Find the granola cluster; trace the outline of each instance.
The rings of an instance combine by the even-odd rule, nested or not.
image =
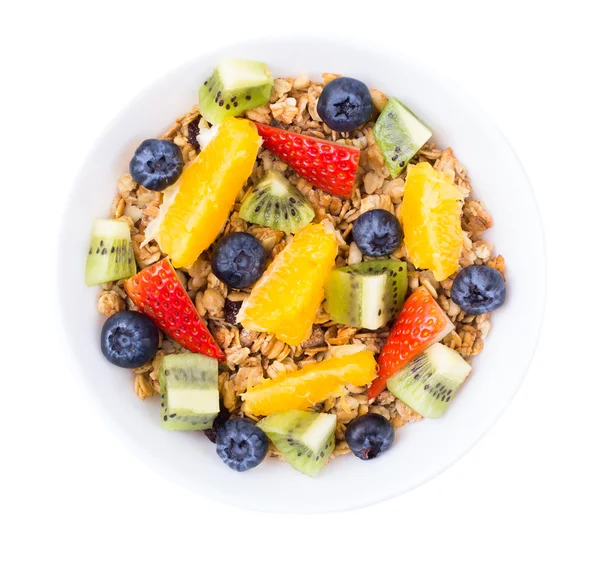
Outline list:
[[[240,395],[261,381],[324,359],[329,356],[366,348],[378,355],[389,333],[386,327],[373,331],[333,323],[323,307],[317,312],[311,336],[299,346],[289,346],[270,334],[250,331],[235,323],[236,313],[251,290],[231,290],[211,272],[209,252],[204,252],[191,267],[176,271],[202,318],[225,353],[226,359],[220,366],[219,389],[225,406],[232,415],[246,415]],[[279,170],[309,199],[315,210],[315,221],[328,220],[335,226],[339,248],[336,263],[338,267],[372,259],[362,255],[350,236],[355,218],[368,210],[382,208],[400,216],[406,172],[392,180],[373,136],[373,120],[351,133],[335,133],[322,122],[315,108],[324,85],[339,75],[324,74],[322,83],[311,81],[308,76],[276,79],[268,105],[245,112],[248,119],[359,148],[361,152],[356,188],[351,199],[346,201],[314,188],[264,148],[260,151],[253,171],[245,189],[258,183],[269,168]],[[460,267],[485,263],[504,274],[504,258],[494,255],[492,244],[481,237],[492,224],[492,219],[482,202],[471,197],[471,185],[465,169],[454,156],[451,148],[441,149],[429,142],[420,151],[412,162],[428,162],[436,169],[449,172],[465,197],[462,222],[463,244]],[[441,282],[435,280],[431,271],[418,271],[408,260],[403,244],[391,257],[408,261],[408,292],[422,285],[434,296],[456,327],[442,342],[468,358],[479,354],[491,326],[489,313],[476,316],[466,314],[449,298],[454,275]],[[163,193],[146,190],[126,174],[119,180],[111,211],[113,216],[129,223],[138,268],[144,268],[164,257],[156,241],[144,244],[146,226],[158,215]],[[350,452],[344,438],[345,426],[353,419],[367,412],[380,413],[397,427],[423,418],[385,390],[370,404],[365,388],[348,385],[346,394],[338,398],[330,398],[317,406],[317,410],[337,414],[336,455]],[[197,135],[210,126],[195,107],[174,123],[161,137],[174,142],[181,148],[185,163],[194,161],[200,149]],[[291,241],[291,236],[280,231],[247,223],[238,214],[243,189],[222,233],[248,231],[259,240],[268,254],[268,263]],[[163,356],[184,351],[176,342],[162,336],[158,353],[150,363],[134,370],[136,394],[143,400],[159,392],[158,373]],[[104,284],[98,302],[98,311],[105,316],[136,307],[123,290],[124,281]],[[380,112],[388,97],[378,90],[371,90],[375,108]]]

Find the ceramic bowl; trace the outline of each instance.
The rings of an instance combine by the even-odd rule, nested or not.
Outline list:
[[[159,79],[122,110],[92,147],[69,197],[60,245],[58,286],[66,352],[71,356],[73,369],[101,417],[133,453],[166,477],[198,493],[229,504],[259,510],[297,512],[337,511],[375,503],[402,493],[431,479],[464,455],[494,423],[518,390],[534,352],[543,315],[545,276],[545,260],[542,228],[531,187],[516,154],[490,118],[454,84],[403,54],[337,41],[273,38],[237,44],[202,56]],[[241,474],[228,469],[216,455],[213,444],[201,433],[168,432],[161,429],[158,399],[142,401],[134,394],[132,373],[109,365],[100,352],[99,338],[103,319],[96,311],[98,289],[84,286],[85,261],[92,220],[108,214],[118,178],[127,171],[130,158],[141,140],[157,135],[195,104],[199,85],[209,76],[216,63],[225,55],[265,61],[275,76],[293,76],[306,73],[318,79],[322,72],[333,72],[354,77],[402,100],[433,129],[438,146],[452,146],[459,160],[468,168],[476,198],[482,198],[496,223],[486,236],[506,259],[508,294],[505,306],[493,313],[493,326],[482,353],[474,361],[474,371],[443,418],[420,422],[398,429],[395,444],[385,455],[366,463],[350,455],[335,459],[315,479],[304,476],[282,462],[270,458],[254,470]]]

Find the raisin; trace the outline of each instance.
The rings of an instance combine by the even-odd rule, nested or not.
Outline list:
[[[243,302],[235,302],[231,300],[227,299],[225,300],[224,309],[225,321],[233,325],[237,325],[236,318]]]
[[[211,442],[216,443],[217,433],[219,427],[225,423],[229,419],[230,415],[228,410],[224,406],[222,402],[220,402],[220,411],[216,418],[214,419],[212,428],[204,430],[204,433]]]
[[[288,129],[288,126],[283,123],[279,121],[274,118],[272,118],[269,124],[270,126],[286,130]]]
[[[199,131],[199,127],[200,115],[188,124],[188,139],[190,143],[194,148],[195,150],[199,150],[200,147],[197,138]]]

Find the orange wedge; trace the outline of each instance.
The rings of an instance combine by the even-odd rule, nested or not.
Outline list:
[[[454,185],[452,176],[444,172],[435,170],[429,163],[423,162],[416,165],[409,166],[401,210],[405,244],[408,256],[417,269],[431,269],[436,280],[441,281],[453,274],[458,268],[463,242],[461,224],[461,217],[463,196],[459,189]]]
[[[163,218],[156,237],[162,250],[170,257],[174,267],[190,267],[201,253],[210,246],[220,232],[239,193],[252,171],[261,141],[254,124],[249,120],[230,118],[220,124],[215,136],[197,158],[182,174],[179,189]]]
[[[324,284],[334,264],[337,252],[337,244],[334,233],[327,232],[323,224],[310,224],[300,231],[281,253],[277,255],[242,306],[236,319],[246,328],[256,331],[273,333],[281,340],[291,345],[297,345],[310,336],[315,315],[324,297]]]
[[[319,363],[311,364],[299,370],[280,374],[277,378],[264,381],[242,395],[245,405],[245,409],[248,413],[259,416],[291,410],[306,410],[329,397],[342,395],[346,382],[356,386],[361,386],[369,383],[376,377],[376,362],[373,355],[370,351],[365,350],[353,354],[326,359]]]

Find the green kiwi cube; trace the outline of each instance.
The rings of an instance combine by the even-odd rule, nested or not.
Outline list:
[[[210,124],[217,124],[223,121],[227,116],[237,116],[242,114],[247,110],[261,106],[269,101],[274,80],[267,66],[263,63],[255,61],[236,59],[224,59],[217,66],[211,75],[199,89],[199,112]]]
[[[301,229],[313,220],[315,213],[308,199],[303,195],[280,173],[271,169],[258,184],[249,188],[242,201],[239,213],[240,217],[249,222],[281,230],[287,233],[294,233]]]
[[[397,398],[411,408],[427,418],[439,418],[447,409],[459,388],[471,372],[471,367],[458,352],[440,343],[435,343],[388,380],[387,385],[388,390]]]
[[[377,329],[396,317],[403,304],[407,288],[407,266],[405,262],[392,259],[384,259],[355,264],[346,266],[332,271],[326,283],[325,289],[326,307],[332,318],[335,322],[350,326],[371,329]]]
[[[216,359],[199,354],[186,353],[165,356],[159,372],[159,380],[161,396],[161,415],[163,428],[170,430],[204,430],[212,427],[213,422],[219,411],[218,370],[218,363]]]
[[[287,462],[295,469],[309,476],[316,476],[326,464],[333,450],[335,443],[334,435],[337,422],[336,415],[330,414],[292,410],[284,412],[271,414],[262,420],[256,425],[264,431]]]
[[[393,178],[397,177],[432,135],[432,131],[396,98],[390,98],[377,120],[373,130],[374,136]]]
[[[136,274],[136,264],[131,239],[130,229],[126,222],[114,219],[99,219],[94,221],[92,229],[90,245],[86,262],[85,281],[88,286],[92,286],[127,278]]]

